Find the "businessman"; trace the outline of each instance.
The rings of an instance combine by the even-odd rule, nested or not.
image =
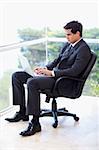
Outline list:
[[[79,77],[87,65],[91,57],[91,52],[89,47],[82,37],[82,33],[83,27],[81,23],[77,21],[71,21],[64,26],[64,30],[66,35],[66,38],[68,42],[66,42],[59,55],[54,61],[49,64],[44,68],[39,67],[35,68],[34,72],[36,72],[39,76],[35,76],[33,77],[28,74],[25,72],[15,72],[12,76],[12,80],[13,100],[13,105],[19,105],[20,107],[19,111],[15,114],[13,118],[6,118],[5,120],[9,121],[10,122],[17,122],[21,120],[26,121],[30,120],[29,119],[29,115],[33,115],[33,118],[29,123],[27,128],[20,133],[20,135],[25,136],[30,136],[35,134],[36,133],[41,131],[41,125],[39,120],[40,112],[40,90],[47,89],[52,89],[56,80],[57,79],[62,76],[68,76]],[[27,84],[27,93],[28,91],[27,98],[27,104],[26,106],[25,97],[25,93],[24,84]],[[45,76],[41,76],[42,74]]]

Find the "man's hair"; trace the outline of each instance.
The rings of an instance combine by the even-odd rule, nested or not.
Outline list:
[[[63,28],[67,30],[70,29],[71,29],[71,32],[75,34],[78,30],[80,33],[81,38],[82,37],[82,33],[83,27],[81,23],[77,21],[72,21],[68,23],[63,27]]]

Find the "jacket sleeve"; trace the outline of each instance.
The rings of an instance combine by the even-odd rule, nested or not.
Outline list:
[[[61,56],[64,51],[68,45],[68,42],[66,43],[65,44],[61,50],[59,56],[52,62],[46,65],[47,69],[52,70],[53,70],[54,66],[55,68],[59,62],[61,58]]]
[[[89,47],[85,46],[84,46],[80,48],[75,60],[72,66],[69,67],[65,69],[56,69],[55,67],[54,72],[56,77],[67,76],[73,76],[74,77],[80,75],[80,74],[84,69],[87,65],[91,57],[91,55]]]
[[[60,56],[59,54],[58,58],[57,58],[52,62],[45,66],[48,68],[46,69],[53,70],[53,68],[57,66],[57,65],[60,60]]]

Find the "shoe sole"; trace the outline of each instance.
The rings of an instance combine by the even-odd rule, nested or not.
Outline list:
[[[13,120],[9,119],[5,119],[6,121],[11,122],[18,122],[22,120],[23,121],[29,121],[29,118],[22,118],[19,120],[15,120],[11,119]]]
[[[24,137],[33,135],[39,132],[41,132],[41,129],[38,130],[30,134],[25,134],[21,132],[20,135]]]

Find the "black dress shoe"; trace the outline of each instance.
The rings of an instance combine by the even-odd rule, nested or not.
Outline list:
[[[29,119],[29,116],[27,115],[23,115],[19,112],[16,112],[16,113],[13,118],[6,118],[4,119],[10,122],[17,122],[21,120],[26,121],[30,120]]]
[[[41,127],[40,123],[37,124],[31,123],[30,122],[26,130],[22,131],[20,134],[20,135],[25,136],[30,136],[35,134],[36,133],[41,131]]]

